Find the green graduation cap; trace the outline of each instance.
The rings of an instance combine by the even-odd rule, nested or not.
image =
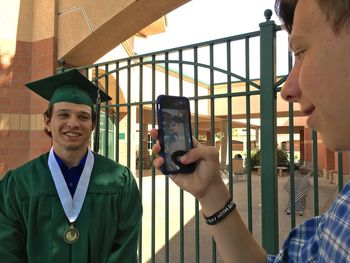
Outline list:
[[[49,101],[49,105],[59,102],[69,102],[79,104],[83,104],[88,105],[93,108],[94,104],[98,103],[97,102],[98,96],[98,90],[100,98],[98,102],[105,102],[112,99],[107,94],[100,89],[90,81],[76,69],[74,69],[59,74],[32,82],[25,84],[28,88],[39,95],[45,99]]]

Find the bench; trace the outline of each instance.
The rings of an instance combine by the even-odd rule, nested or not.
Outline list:
[[[242,181],[246,181],[247,179],[247,175],[244,171],[244,173],[238,173],[232,172],[232,183],[240,182]],[[229,171],[225,169],[221,169],[220,171],[222,179],[226,185],[228,184],[229,180]]]
[[[284,175],[284,171],[286,171],[290,169],[287,167],[277,167],[278,172],[278,176],[283,177]]]
[[[289,167],[277,167],[278,172],[278,176],[282,176],[281,177],[284,175],[284,171],[290,170],[287,168]],[[261,175],[261,166],[254,166],[254,168],[258,170],[258,175]]]

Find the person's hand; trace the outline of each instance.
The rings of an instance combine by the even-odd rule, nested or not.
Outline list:
[[[196,170],[190,174],[180,174],[170,175],[170,177],[179,187],[188,192],[198,199],[202,198],[206,195],[210,195],[210,192],[215,192],[215,188],[220,189],[223,183],[220,174],[219,153],[215,146],[202,146],[197,140],[193,138],[193,142],[194,148],[187,152],[185,155],[181,156],[180,161],[183,164],[188,164],[196,162]],[[158,156],[154,161],[155,168],[160,168],[164,162],[163,158]],[[158,142],[151,148],[154,154],[158,155],[161,149],[159,142]],[[158,129],[153,129],[149,132],[154,139],[158,138]]]

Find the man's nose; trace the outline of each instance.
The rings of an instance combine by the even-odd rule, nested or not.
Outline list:
[[[75,127],[79,126],[79,119],[77,117],[73,116],[72,116],[68,119],[67,126],[70,127]]]
[[[294,66],[283,86],[281,92],[281,97],[285,100],[289,102],[296,102],[300,99],[301,95],[301,91],[299,85],[299,68]]]

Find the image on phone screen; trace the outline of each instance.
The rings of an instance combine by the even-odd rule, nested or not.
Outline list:
[[[189,105],[188,99],[181,97],[166,97],[166,99],[161,100],[158,110],[158,119],[161,121],[160,126],[161,134],[162,138],[161,139],[162,155],[165,160],[163,172],[167,173],[186,172],[190,172],[189,168],[183,165],[179,162],[179,158],[189,150],[192,148],[192,138]]]

